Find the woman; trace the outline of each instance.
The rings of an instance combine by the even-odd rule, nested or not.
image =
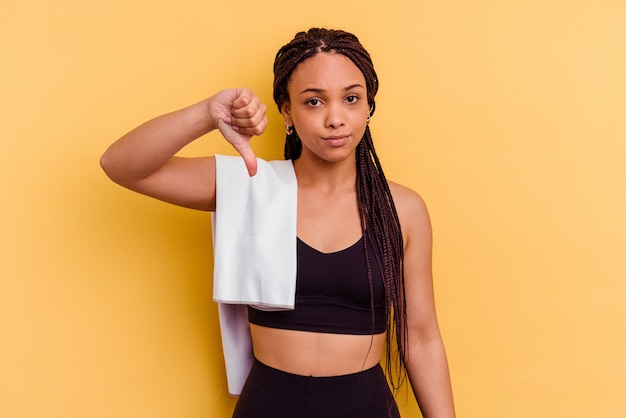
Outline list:
[[[353,34],[337,30],[313,29],[300,33],[277,53],[274,68],[274,98],[286,124],[285,160],[292,160],[297,184],[297,285],[294,311],[268,312],[249,307],[248,311],[255,361],[234,413],[234,417],[348,417],[400,416],[379,363],[385,354],[389,378],[395,390],[407,375],[424,418],[455,416],[447,362],[436,318],[431,273],[431,233],[429,217],[422,199],[414,191],[386,180],[374,150],[368,124],[374,111],[378,81],[369,55]],[[111,179],[130,189],[184,207],[216,211],[216,157],[204,157],[185,159],[174,156],[182,147],[217,128],[242,156],[250,176],[257,174],[257,160],[248,143],[252,136],[262,134],[266,127],[265,107],[249,89],[229,89],[184,109],[158,117],[133,130],[109,147],[100,163]]]

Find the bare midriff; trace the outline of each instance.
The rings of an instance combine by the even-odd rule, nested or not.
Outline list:
[[[298,375],[319,377],[326,376],[336,376],[354,373],[371,368],[381,361],[385,340],[385,333],[373,335],[356,335],[336,334],[290,330],[271,328],[250,324],[255,357],[262,363],[279,370]]]

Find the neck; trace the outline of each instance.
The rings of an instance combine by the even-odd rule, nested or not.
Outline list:
[[[303,155],[294,162],[294,169],[300,186],[320,188],[328,191],[343,190],[347,188],[354,189],[356,182],[356,160],[353,155],[344,160],[337,162],[330,162],[315,158],[311,158],[303,152]]]

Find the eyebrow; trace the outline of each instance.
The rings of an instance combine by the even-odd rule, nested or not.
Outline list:
[[[301,91],[299,94],[310,93],[323,93],[327,90],[316,88],[310,87],[312,88],[307,88]],[[343,91],[348,91],[354,88],[365,88],[364,86],[358,83],[350,85],[344,88]]]

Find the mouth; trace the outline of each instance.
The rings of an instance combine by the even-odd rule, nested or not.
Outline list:
[[[333,135],[331,136],[323,137],[322,139],[329,145],[335,147],[343,146],[344,145],[349,141],[350,135]]]

